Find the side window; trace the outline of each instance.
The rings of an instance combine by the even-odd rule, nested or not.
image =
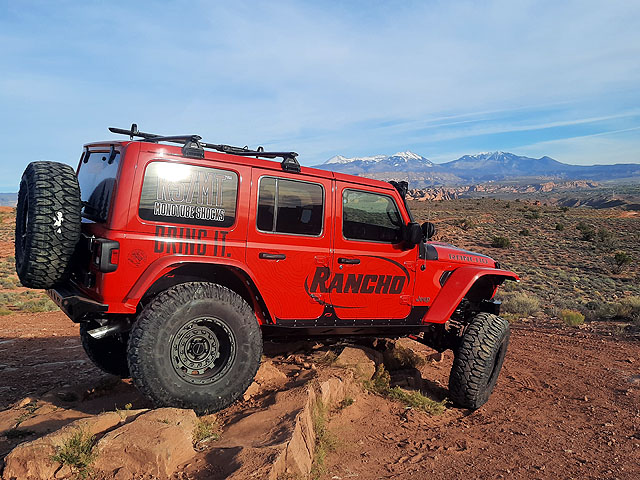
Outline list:
[[[264,232],[319,236],[322,232],[323,222],[324,191],[321,185],[300,181],[268,177],[261,177],[259,186],[257,216],[257,229]]]
[[[343,236],[347,239],[396,243],[401,241],[402,235],[402,219],[394,200],[389,196],[367,192],[345,189],[343,193]]]
[[[139,215],[142,219],[161,222],[218,227],[229,227],[235,223],[238,182],[238,176],[235,172],[206,167],[157,161],[149,164],[146,168],[140,200]]]

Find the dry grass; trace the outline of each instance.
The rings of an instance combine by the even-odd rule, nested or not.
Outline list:
[[[416,221],[422,222],[428,219],[436,224],[438,231],[435,239],[490,256],[500,262],[503,267],[514,271],[523,279],[519,285],[507,283],[499,290],[500,297],[510,289],[538,300],[540,309],[550,316],[558,316],[562,309],[571,309],[583,313],[587,318],[615,318],[619,314],[593,306],[619,302],[621,307],[607,307],[614,310],[622,309],[622,302],[634,297],[640,297],[640,230],[638,226],[638,216],[611,209],[572,208],[538,205],[520,201],[489,199],[466,199],[435,202],[409,202]],[[617,252],[624,252],[632,261],[625,261],[622,269],[612,272]],[[498,237],[510,239],[510,248],[492,247],[492,240]],[[458,226],[460,219],[474,218],[474,229],[465,230]],[[519,300],[514,308],[521,311],[524,307]],[[584,231],[593,232],[588,234],[589,240],[583,240]],[[518,235],[525,228],[529,235]],[[627,317],[632,322],[633,314]]]

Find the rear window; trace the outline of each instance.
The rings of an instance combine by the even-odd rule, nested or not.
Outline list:
[[[82,206],[82,217],[98,222],[105,222],[108,215],[120,160],[120,154],[118,153],[111,159],[109,152],[91,152],[88,157],[84,157],[80,164],[78,178],[81,194]]]
[[[146,168],[139,207],[139,215],[142,219],[161,222],[219,227],[228,227],[235,224],[238,180],[236,172],[206,167],[157,161],[149,164]]]

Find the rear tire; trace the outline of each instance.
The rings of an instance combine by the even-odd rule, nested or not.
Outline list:
[[[81,207],[80,190],[75,172],[72,167],[61,163],[41,161],[30,163],[25,170],[21,179],[16,216],[15,247],[16,271],[23,285],[32,288],[50,288],[66,279],[70,272],[70,261],[80,235],[81,217]]]
[[[217,411],[230,405],[244,393],[253,380],[260,363],[263,347],[260,327],[253,311],[239,295],[222,286],[210,283],[194,282],[177,285],[157,295],[141,313],[131,332],[128,349],[128,362],[133,382],[139,390],[157,406],[170,406],[193,409],[200,414]]]
[[[80,334],[82,345],[87,355],[94,365],[104,372],[124,378],[129,378],[130,375],[127,360],[127,343],[128,335],[115,335],[100,339],[96,339],[90,336],[88,332],[91,328],[96,328],[100,325],[88,323],[82,323],[80,327]]]
[[[454,360],[449,379],[450,398],[456,406],[475,410],[487,402],[494,388],[506,354],[510,335],[509,322],[495,315],[487,313],[480,313],[472,319],[463,336],[460,345],[454,352]]]

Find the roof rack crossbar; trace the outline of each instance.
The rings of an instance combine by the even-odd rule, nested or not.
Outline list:
[[[251,150],[246,147],[238,147],[221,144],[213,144],[200,141],[203,138],[198,135],[185,135],[165,136],[138,131],[136,123],[132,125],[130,130],[113,127],[108,128],[112,133],[128,135],[132,141],[134,137],[143,138],[152,142],[165,142],[176,143],[185,145],[189,144],[191,149],[196,145],[200,147],[215,150],[224,153],[242,156],[246,156],[267,158],[271,159],[276,158],[283,158],[283,164],[298,163],[296,157],[299,155],[295,152],[265,152],[261,146],[256,150]]]

